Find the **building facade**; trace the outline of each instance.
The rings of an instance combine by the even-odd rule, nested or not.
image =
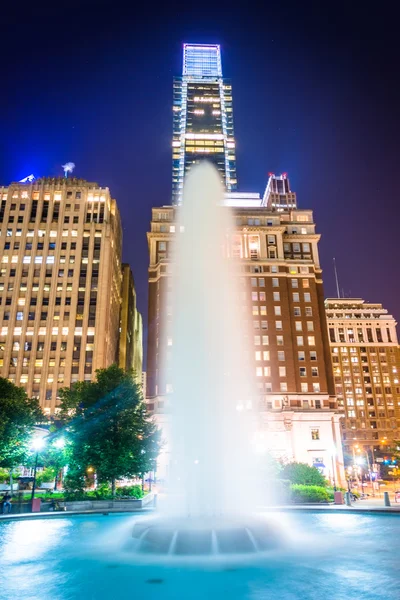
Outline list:
[[[142,318],[137,308],[137,299],[133,275],[129,264],[122,264],[122,297],[120,327],[119,356],[119,366],[126,370],[133,370],[140,384],[141,384],[143,356]]]
[[[345,450],[351,457],[353,447],[361,445],[369,449],[383,447],[400,438],[400,358],[395,319],[379,304],[368,303],[361,299],[333,298],[325,301],[335,387],[339,409],[341,413],[342,437]]]
[[[297,210],[296,197],[293,193],[292,208],[267,208],[260,203],[255,208],[255,198],[248,198],[249,207],[237,205],[236,198],[233,202],[236,226],[227,248],[227,254],[240,260],[242,267],[241,277],[243,317],[247,325],[249,358],[259,394],[260,426],[273,453],[285,460],[298,460],[324,466],[327,476],[343,480],[343,459],[341,447],[340,429],[330,357],[330,350],[325,315],[322,276],[318,251],[319,236],[316,232],[311,210]],[[149,273],[149,310],[147,376],[147,397],[150,409],[154,411],[163,427],[168,428],[168,408],[173,397],[168,365],[173,351],[171,332],[172,253],[176,231],[176,219],[179,207],[164,206],[153,209],[151,227],[148,237],[150,258]]]
[[[45,413],[52,413],[57,409],[59,389],[79,380],[93,380],[96,369],[107,367],[118,359],[120,307],[121,303],[121,259],[122,235],[118,208],[108,189],[81,179],[44,178],[31,183],[16,183],[0,188],[0,375],[25,388],[29,396],[38,397]]]
[[[235,190],[237,184],[236,173],[235,143],[233,126],[232,89],[230,81],[223,78],[221,60],[220,45],[206,45],[184,44],[183,53],[183,76],[174,78],[173,87],[173,139],[172,143],[173,155],[173,203],[180,204],[182,197],[184,176],[194,162],[206,158],[215,165],[228,192]]]

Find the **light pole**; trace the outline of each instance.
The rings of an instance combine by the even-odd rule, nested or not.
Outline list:
[[[63,450],[65,446],[65,439],[62,437],[60,437],[56,439],[53,446],[59,450]],[[55,478],[54,491],[58,490],[57,489],[57,485],[59,482],[59,478],[61,470],[60,468],[56,473]]]
[[[370,480],[372,490],[372,494],[373,498],[375,496],[374,485],[373,481],[371,464],[370,463],[368,450],[365,451],[366,454]],[[372,457],[373,455],[373,446],[372,448]]]
[[[336,451],[336,447],[333,445],[331,449],[331,453],[332,471],[332,479],[334,492],[338,491],[337,490],[336,486],[335,467],[335,461]]]
[[[36,477],[38,461],[39,451],[44,447],[45,443],[43,438],[37,437],[32,441],[32,447],[36,452],[34,468],[33,481],[32,487],[31,502],[33,502],[34,498],[35,491],[36,485]]]

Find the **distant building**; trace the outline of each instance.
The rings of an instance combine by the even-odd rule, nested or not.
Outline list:
[[[353,446],[363,445],[368,448],[384,447],[400,437],[400,358],[395,319],[379,304],[368,303],[361,299],[341,298],[330,298],[325,301],[335,388],[343,428],[342,435],[345,451],[351,454]]]
[[[142,319],[141,315],[137,309],[137,301],[133,275],[129,264],[122,264],[122,297],[120,327],[119,356],[119,366],[126,370],[133,370],[140,382],[141,380],[143,353],[142,324]]]
[[[81,179],[45,178],[30,183],[14,183],[0,190],[0,375],[25,388],[29,396],[38,397],[45,413],[54,413],[58,404],[58,389],[80,380],[93,380],[96,369],[106,367],[117,361],[119,340],[119,321],[121,298],[121,256],[122,238],[119,211],[108,189]]]
[[[316,233],[312,210],[298,210],[295,196],[290,190],[286,176],[280,176],[288,199],[286,207],[284,202],[275,202],[275,206],[263,206],[263,201],[254,194],[244,194],[243,198],[227,195],[224,204],[233,206],[237,226],[226,248],[227,254],[242,261],[243,306],[244,318],[248,326],[248,344],[251,348],[250,365],[258,390],[261,425],[266,434],[274,454],[288,460],[297,460],[320,466],[331,480],[334,465],[336,481],[343,480],[343,461],[340,426],[335,394],[325,313],[322,277],[318,249],[320,235]],[[148,235],[150,257],[149,274],[149,304],[147,378],[147,397],[150,409],[154,411],[162,427],[168,430],[168,411],[173,399],[173,386],[168,368],[173,352],[171,290],[171,254],[176,234],[176,217],[180,207],[164,206],[152,210],[151,230]]]
[[[235,141],[234,137],[232,103],[232,89],[230,81],[223,78],[222,71],[220,45],[184,44],[183,51],[183,77],[175,77],[173,84],[173,175],[173,203],[180,204],[182,197],[184,176],[193,163],[205,158],[216,166],[228,192],[235,190],[237,185],[236,174]]]

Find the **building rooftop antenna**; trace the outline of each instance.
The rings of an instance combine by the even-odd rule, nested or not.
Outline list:
[[[337,259],[333,258],[333,262],[334,268],[335,277],[337,293],[337,297],[339,298],[341,297],[340,292],[338,276],[337,271],[336,264],[336,260]]]

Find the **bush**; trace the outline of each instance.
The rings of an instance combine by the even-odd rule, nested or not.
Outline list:
[[[42,471],[38,471],[36,477],[36,483],[37,487],[39,487],[44,483],[49,483],[54,481],[55,479],[55,473],[54,469],[50,467],[45,467]]]
[[[327,487],[327,481],[317,468],[304,463],[296,462],[285,464],[280,475],[282,479],[288,479],[293,484],[324,487]]]
[[[141,499],[144,495],[141,485],[135,485],[131,486],[128,486],[120,487],[116,489],[116,497],[120,498],[124,498]]]
[[[10,475],[10,474],[8,469],[0,468],[0,484],[9,483]]]
[[[328,491],[325,487],[313,485],[291,484],[291,502],[296,503],[307,503],[311,502],[315,503],[322,502],[330,502],[330,496]]]

